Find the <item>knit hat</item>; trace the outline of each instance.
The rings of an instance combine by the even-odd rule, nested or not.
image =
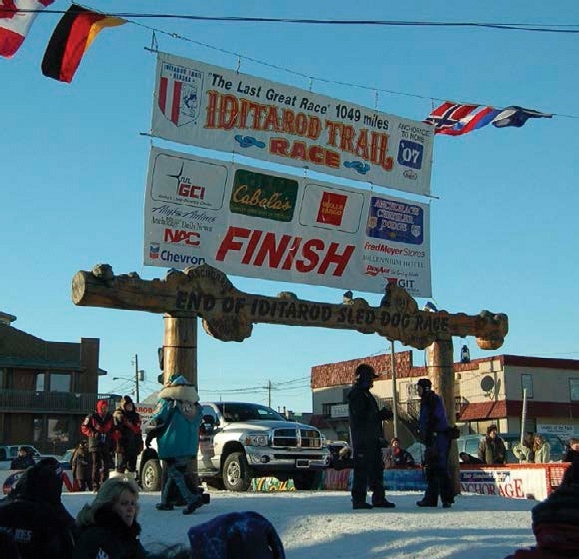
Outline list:
[[[97,403],[96,408],[99,414],[103,414],[104,412],[104,408],[105,406],[108,407],[108,401],[106,400],[99,400]]]
[[[371,380],[377,379],[379,375],[376,374],[374,368],[366,363],[362,363],[356,368],[355,373],[355,378],[354,383],[360,386],[368,386]]]
[[[199,401],[199,397],[194,385],[187,380],[184,376],[177,374],[172,374],[165,387],[159,392],[159,398],[185,401],[189,401],[195,403]]]

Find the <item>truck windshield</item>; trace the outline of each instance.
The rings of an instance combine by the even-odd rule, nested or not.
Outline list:
[[[268,407],[256,404],[244,403],[233,403],[219,402],[218,407],[224,418],[228,422],[241,422],[253,420],[268,420],[285,421],[286,419],[281,415]]]

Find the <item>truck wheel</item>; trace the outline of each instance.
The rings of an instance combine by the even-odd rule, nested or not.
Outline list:
[[[293,480],[296,490],[311,490],[316,489],[318,484],[318,480],[315,472],[302,472],[293,476]]]
[[[252,476],[251,478],[248,464],[244,454],[239,452],[235,452],[228,455],[224,463],[222,477],[225,488],[231,491],[247,491],[251,485]]]
[[[141,486],[145,492],[157,491],[161,491],[162,469],[159,460],[155,459],[148,459],[145,463],[141,472]]]

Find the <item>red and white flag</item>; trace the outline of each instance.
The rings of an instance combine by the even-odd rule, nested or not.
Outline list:
[[[0,56],[9,58],[15,54],[23,42],[29,30],[37,15],[37,11],[42,10],[54,2],[54,0],[0,0]],[[32,11],[20,11],[22,10],[34,10]]]

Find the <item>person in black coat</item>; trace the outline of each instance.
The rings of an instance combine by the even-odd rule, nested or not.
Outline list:
[[[34,459],[29,451],[23,446],[21,446],[18,451],[17,455],[11,462],[10,470],[24,470],[31,466],[33,466],[35,463]]]
[[[116,471],[119,473],[129,472],[135,474],[137,458],[143,447],[143,442],[141,428],[141,418],[139,414],[135,409],[135,406],[131,397],[126,394],[121,400],[119,405],[113,413],[114,427],[118,433],[118,437],[115,450],[116,454]]]
[[[568,446],[567,447],[566,452],[562,460],[564,462],[572,462],[579,461],[579,438],[575,437],[571,437],[568,442]]]
[[[74,519],[61,503],[62,482],[62,468],[54,458],[45,458],[26,470],[6,499],[0,503],[0,529],[11,532],[18,547],[22,559],[37,559],[45,557],[64,559],[70,559],[72,554]]]
[[[105,557],[109,559],[144,559],[146,555],[145,551],[139,540],[141,528],[137,521],[139,489],[134,480],[121,477],[115,477],[107,480],[102,484],[92,504],[85,505],[78,514],[76,519],[77,531],[76,543],[72,559],[99,559]]]
[[[370,390],[377,375],[372,367],[367,364],[361,364],[356,368],[354,384],[347,397],[349,413],[351,441],[353,449],[353,480],[351,494],[354,509],[369,509],[373,507],[391,508],[396,505],[386,500],[383,479],[382,447],[384,440],[382,425],[383,420],[392,419],[393,415],[391,411],[385,408],[379,409],[376,401]],[[372,490],[372,505],[366,502],[367,491],[368,487]]]

